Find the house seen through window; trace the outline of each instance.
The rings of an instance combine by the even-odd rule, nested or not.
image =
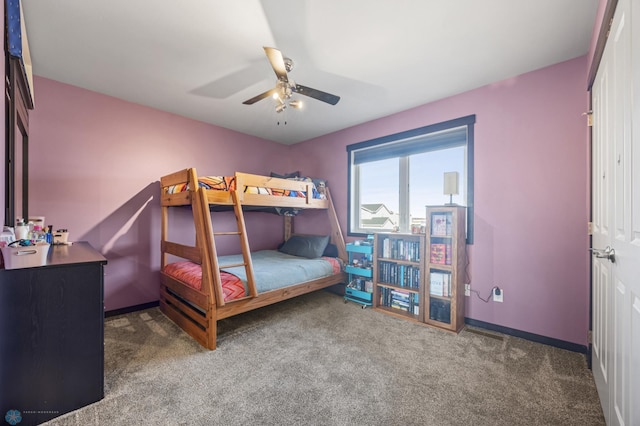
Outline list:
[[[378,231],[424,232],[427,205],[444,205],[450,202],[467,207],[467,242],[472,243],[473,173],[473,127],[474,115],[347,146],[349,158],[349,234],[353,235],[374,233]],[[458,172],[458,194],[452,196],[443,194],[445,172]]]

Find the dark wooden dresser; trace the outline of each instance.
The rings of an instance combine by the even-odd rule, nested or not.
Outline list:
[[[103,270],[107,260],[87,243],[78,241],[69,246],[50,246],[45,266],[0,271],[0,416],[0,423],[9,424],[19,416],[19,426],[37,424],[97,401],[104,397],[104,337]]]

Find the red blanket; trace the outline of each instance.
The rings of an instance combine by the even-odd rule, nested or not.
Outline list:
[[[189,261],[182,261],[170,264],[166,266],[164,272],[168,275],[185,283],[196,290],[201,290],[202,284],[202,270],[200,265]],[[240,279],[236,276],[227,272],[221,271],[220,275],[222,283],[223,297],[225,302],[245,296],[245,290],[244,285]]]

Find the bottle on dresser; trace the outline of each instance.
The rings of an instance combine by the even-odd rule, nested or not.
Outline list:
[[[47,238],[46,233],[42,228],[40,225],[34,225],[33,229],[29,235],[29,239],[34,243],[43,242],[47,242]]]

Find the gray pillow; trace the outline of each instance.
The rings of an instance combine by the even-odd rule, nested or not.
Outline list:
[[[312,259],[322,257],[323,253],[329,242],[330,236],[302,235],[294,235],[287,240],[278,250],[281,252],[288,254]]]
[[[300,173],[299,171],[295,171],[290,173],[280,174],[273,172],[270,173],[270,176],[273,177],[284,179],[288,179],[300,177]]]

